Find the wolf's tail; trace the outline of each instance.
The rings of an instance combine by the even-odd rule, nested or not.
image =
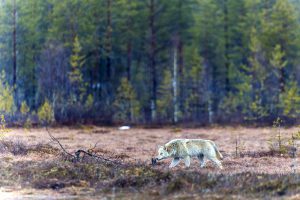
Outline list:
[[[220,153],[216,145],[214,144],[216,143],[212,143],[215,150],[216,154],[218,158],[218,159],[222,160],[223,158],[222,154]]]

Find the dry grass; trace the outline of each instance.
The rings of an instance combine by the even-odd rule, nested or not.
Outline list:
[[[115,161],[115,164],[91,158],[87,156],[76,162],[63,155],[55,143],[51,143],[45,129],[35,129],[28,133],[24,133],[22,129],[15,129],[10,135],[0,142],[0,160],[1,174],[0,185],[14,188],[9,192],[0,192],[4,194],[18,192],[25,196],[24,191],[30,190],[29,198],[35,199],[44,194],[53,194],[70,198],[77,197],[88,197],[88,199],[96,199],[100,196],[105,196],[111,198],[122,198],[154,199],[166,197],[173,198],[190,198],[195,199],[199,196],[218,199],[226,197],[235,198],[249,198],[282,197],[291,198],[300,192],[300,183],[299,166],[291,167],[296,161],[287,155],[282,155],[269,150],[267,141],[273,133],[272,129],[262,128],[258,129],[234,128],[190,129],[183,130],[179,129],[132,129],[128,131],[120,131],[116,129],[103,127],[82,127],[78,129],[59,128],[50,130],[56,138],[64,138],[61,142],[71,154],[79,148],[88,149],[93,148],[93,153]],[[190,168],[186,169],[182,163],[174,169],[168,169],[169,161],[160,162],[157,166],[150,166],[150,160],[156,153],[156,146],[174,138],[203,138],[215,140],[224,156],[223,163],[225,170],[217,170],[209,161],[206,168],[200,170],[198,161],[193,160]],[[234,145],[237,134],[244,144],[244,149],[236,158]],[[297,129],[291,128],[283,131],[286,138]],[[97,146],[92,148],[97,141]]]

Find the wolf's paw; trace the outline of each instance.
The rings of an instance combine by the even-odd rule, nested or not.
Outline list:
[[[156,158],[152,158],[151,161],[151,162],[153,166],[157,164],[157,159]]]

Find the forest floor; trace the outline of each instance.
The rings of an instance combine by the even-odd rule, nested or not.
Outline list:
[[[166,128],[156,129],[134,128],[122,131],[112,127],[80,126],[72,127],[53,128],[49,129],[52,135],[59,140],[66,150],[72,154],[79,149],[86,150],[110,161],[96,159],[85,156],[77,162],[63,155],[60,146],[51,140],[45,128],[35,128],[30,130],[20,129],[12,129],[0,137],[0,198],[9,199],[175,199],[202,199],[206,198],[215,199],[250,199],[257,198],[300,199],[300,164],[296,163],[300,157],[292,158],[287,154],[274,153],[270,149],[269,140],[277,135],[278,130],[270,128],[219,127],[190,129],[180,128]],[[224,170],[217,169],[209,160],[205,168],[200,168],[198,160],[192,160],[190,168],[186,168],[183,163],[172,169],[167,168],[171,159],[159,162],[156,166],[151,166],[151,158],[156,156],[157,146],[176,138],[196,138],[209,139],[215,141],[224,157],[223,162]],[[294,127],[280,130],[285,142],[300,130],[298,127]]]

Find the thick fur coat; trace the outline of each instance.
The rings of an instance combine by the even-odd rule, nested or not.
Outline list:
[[[190,158],[193,157],[197,157],[200,161],[201,167],[205,167],[205,159],[207,159],[211,161],[215,164],[220,168],[222,169],[222,165],[219,159],[223,158],[222,154],[219,151],[217,147],[214,142],[210,140],[196,139],[174,139],[167,143],[163,146],[159,147],[158,154],[158,155],[155,160],[160,160],[172,157],[174,159],[173,160],[169,167],[175,167],[182,160],[184,160],[186,166],[189,167],[190,165]]]

